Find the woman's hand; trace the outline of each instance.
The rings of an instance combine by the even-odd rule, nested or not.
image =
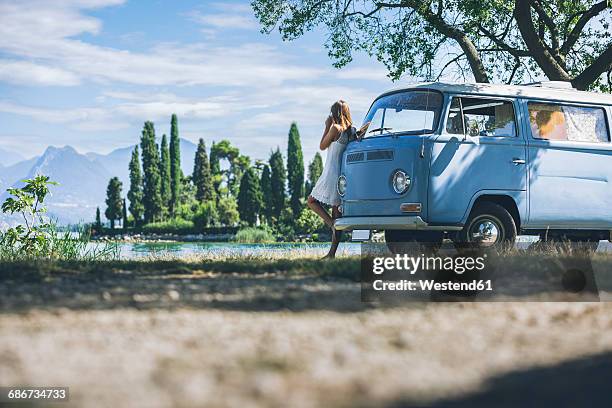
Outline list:
[[[328,130],[329,128],[333,122],[333,119],[331,115],[330,115],[326,118],[325,123],[325,125]]]

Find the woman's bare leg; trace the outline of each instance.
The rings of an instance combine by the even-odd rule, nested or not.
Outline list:
[[[322,219],[327,226],[331,228],[333,227],[333,220],[332,218],[321,204],[313,197],[309,196],[307,200],[307,204],[310,209],[322,218]]]
[[[328,253],[325,257],[328,258],[335,258],[336,251],[339,245],[342,234],[342,232],[337,230],[332,226],[332,241],[330,249]],[[332,218],[334,221],[341,216],[338,206],[332,206]]]

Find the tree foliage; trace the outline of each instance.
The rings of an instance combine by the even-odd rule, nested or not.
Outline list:
[[[282,155],[279,148],[271,154],[269,161],[271,172],[271,179],[272,195],[271,193],[272,216],[278,220],[286,203],[286,194],[285,190],[286,186],[286,172]]]
[[[272,189],[271,178],[271,174],[269,165],[264,164],[262,170],[260,182],[260,186],[262,193],[262,202],[263,204],[262,213],[270,223],[273,211],[272,196],[273,196]]]
[[[194,169],[192,179],[196,189],[196,200],[203,202],[211,200],[214,198],[214,194],[212,181],[209,162],[205,144],[203,139],[200,138],[194,161]]]
[[[142,132],[141,143],[143,170],[144,175],[143,180],[143,193],[144,219],[146,223],[153,222],[161,219],[162,213],[162,207],[160,165],[159,151],[155,139],[155,130],[152,122],[146,121]]]
[[[180,202],[180,190],[181,188],[183,175],[181,167],[180,139],[179,135],[177,114],[173,114],[171,120],[170,152],[170,167],[171,189],[170,208],[170,212],[173,216]]]
[[[122,189],[122,184],[118,177],[114,177],[110,179],[107,189],[107,197],[105,201],[107,207],[105,211],[105,217],[110,221],[111,225],[111,229],[115,229],[115,221],[122,219],[123,207],[123,200],[121,195]]]
[[[96,209],[95,225],[95,229],[98,233],[99,232],[102,230],[102,225],[100,208],[98,206]]]
[[[235,226],[240,220],[240,216],[239,214],[236,200],[232,197],[220,197],[218,201],[217,207],[217,211],[219,216],[219,221],[222,225],[229,226]]]
[[[430,80],[435,80],[446,74],[482,82],[501,81],[508,83],[519,83],[544,75],[551,80],[571,81],[577,89],[597,88],[607,91],[611,91],[612,61],[612,12],[607,0],[425,0],[342,0],[254,0],[252,5],[265,33],[277,28],[285,40],[293,40],[322,25],[328,33],[325,45],[336,67],[342,67],[352,61],[354,51],[363,51],[375,57],[387,67],[390,78],[399,79],[403,73]]]
[[[241,220],[252,226],[256,224],[262,207],[262,195],[260,187],[260,183],[254,169],[249,167],[247,168],[242,177],[240,184],[238,198],[238,210]]]
[[[302,206],[302,200],[304,196],[304,165],[303,156],[299,132],[296,123],[292,123],[290,129],[288,139],[287,165],[288,185],[290,200],[290,205],[294,215],[300,214]]]
[[[130,187],[127,196],[130,203],[129,206],[129,210],[136,225],[140,225],[144,214],[143,195],[143,180],[141,172],[138,145],[133,150],[129,166]]]
[[[160,149],[160,176],[161,178],[160,191],[162,202],[162,212],[167,213],[171,203],[172,194],[171,185],[171,165],[170,156],[167,138],[165,134],[163,134]]]

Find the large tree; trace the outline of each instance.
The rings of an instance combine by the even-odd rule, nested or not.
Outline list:
[[[213,187],[216,192],[220,192],[219,191],[220,186],[223,179],[223,175],[220,166],[220,158],[219,156],[220,152],[217,148],[215,142],[213,141],[211,146],[210,153],[210,158],[209,156],[211,174],[213,182]],[[217,194],[217,197],[220,197],[220,194]]]
[[[176,114],[173,114],[171,120],[170,153],[170,166],[171,190],[170,211],[173,216],[180,203],[180,191],[182,183],[181,157],[180,150],[180,140],[178,128],[178,123]]]
[[[129,169],[130,187],[127,196],[129,203],[129,210],[133,218],[134,222],[137,226],[140,225],[144,213],[143,196],[143,181],[141,172],[140,161],[138,146],[133,149],[131,160],[129,164]]]
[[[254,169],[249,167],[244,173],[241,179],[238,196],[238,210],[241,220],[252,226],[256,224],[262,207],[262,195],[259,181]]]
[[[111,230],[115,228],[115,221],[121,219],[123,210],[123,200],[121,196],[122,186],[122,182],[116,177],[111,178],[107,187],[107,192],[105,216],[110,222],[111,226]]]
[[[194,161],[194,169],[192,179],[196,189],[196,199],[201,202],[211,201],[214,197],[214,193],[210,168],[206,147],[203,139],[200,139],[198,145]]]
[[[141,143],[143,170],[144,175],[143,180],[143,191],[144,221],[148,223],[161,220],[162,208],[161,184],[159,151],[155,139],[155,132],[153,122],[146,121],[142,132]]]
[[[322,173],[323,169],[323,164],[321,155],[317,152],[308,167],[308,180],[306,183],[306,187],[305,196],[309,196],[311,192],[318,179]]]
[[[122,226],[124,230],[127,230],[128,226],[128,222],[127,207],[126,199],[124,197],[123,201],[122,210]]]
[[[301,211],[302,205],[302,199],[304,196],[304,165],[303,156],[299,132],[296,123],[292,123],[289,131],[288,140],[287,163],[288,186],[290,198],[290,205],[294,215],[297,217]]]
[[[262,195],[263,204],[262,213],[269,222],[272,216],[273,210],[273,203],[272,199],[273,197],[271,179],[271,174],[269,165],[265,164],[264,163],[261,175],[260,184]]]
[[[551,80],[571,81],[577,89],[597,88],[610,92],[612,84],[612,13],[608,0],[386,0],[254,0],[252,4],[256,16],[267,33],[277,28],[285,40],[292,40],[319,26],[323,26],[328,33],[325,45],[336,67],[346,66],[352,59],[354,51],[364,51],[385,64],[392,79],[398,79],[405,73],[427,79],[438,79],[452,68],[452,75],[481,82],[501,81],[509,83],[517,83],[544,75]]]
[[[269,161],[271,172],[272,202],[272,216],[278,220],[286,203],[286,172],[282,155],[279,148],[271,154]]]
[[[95,229],[97,233],[100,233],[102,229],[102,223],[101,218],[100,209],[98,206],[96,209],[96,214]]]
[[[171,183],[171,162],[167,138],[165,134],[163,134],[161,142],[160,153],[160,172],[161,182],[160,191],[162,200],[163,212],[168,214],[172,196]]]
[[[225,182],[227,189],[227,193],[236,197],[238,193],[240,181],[243,173],[250,164],[250,160],[248,156],[241,155],[239,149],[235,147],[227,140],[222,140],[218,143],[213,143],[211,150],[211,171],[213,175],[213,185],[216,191],[220,191],[222,181],[225,175]],[[225,159],[229,164],[229,169],[223,172],[220,168],[220,159]]]

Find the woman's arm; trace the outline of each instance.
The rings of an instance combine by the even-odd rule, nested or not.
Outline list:
[[[326,128],[320,142],[320,149],[323,150],[327,149],[333,141],[337,140],[340,133],[337,125],[332,124],[330,118],[326,123]],[[329,126],[328,124],[329,121]]]

